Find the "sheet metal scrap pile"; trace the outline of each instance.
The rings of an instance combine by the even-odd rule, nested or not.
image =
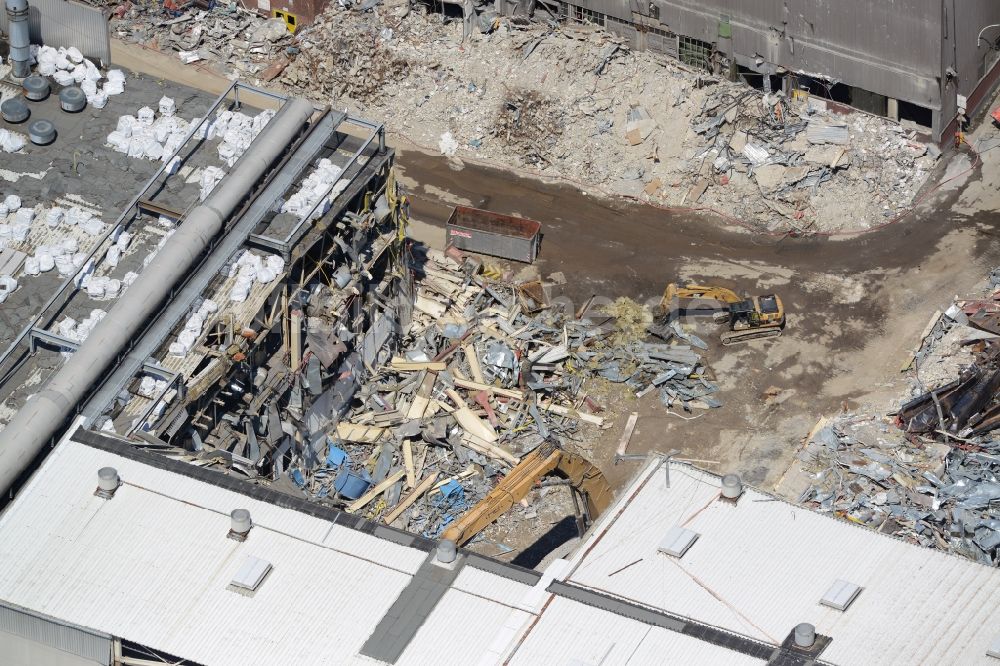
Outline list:
[[[593,313],[581,319],[542,307],[537,283],[515,284],[486,280],[473,263],[430,250],[420,264],[414,318],[399,353],[362,387],[356,405],[330,434],[326,464],[306,475],[303,469],[292,470],[292,477],[314,497],[342,497],[349,510],[433,537],[478,501],[525,455],[549,439],[569,448],[586,436],[588,427],[608,427],[596,401],[585,392],[587,378],[600,376],[636,391],[659,390],[665,404],[718,406],[708,395],[717,389],[702,378],[699,358],[688,345],[636,342],[618,347],[620,330],[611,316]]]
[[[919,544],[956,552],[992,565],[1000,563],[1000,445],[1000,331],[994,331],[988,317],[1000,313],[1000,269],[991,275],[992,294],[987,298],[962,302],[949,309],[934,325],[916,356],[917,362],[933,363],[937,356],[954,354],[947,342],[951,337],[972,348],[971,363],[959,369],[957,378],[918,395],[900,407],[895,423],[905,434],[891,434],[888,425],[881,426],[886,438],[879,437],[876,445],[864,445],[848,432],[866,426],[861,420],[846,418],[819,430],[805,449],[803,458],[814,473],[815,482],[799,500]]]

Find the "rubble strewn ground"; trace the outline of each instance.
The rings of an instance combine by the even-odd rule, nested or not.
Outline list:
[[[600,378],[620,387],[619,392],[645,394],[657,389],[665,407],[710,408],[720,404],[709,396],[718,389],[704,378],[705,370],[692,346],[705,345],[675,324],[661,333],[666,342],[645,342],[650,316],[641,305],[627,299],[579,313],[546,306],[541,283],[490,278],[478,273],[481,263],[452,250],[447,254],[417,246],[410,263],[419,276],[414,316],[398,354],[364,385],[351,410],[324,441],[307,449],[316,455],[292,462],[290,477],[308,496],[346,504],[348,510],[433,538],[487,495],[523,457],[548,441],[586,457],[596,429],[612,427],[604,406],[589,394],[591,382]],[[537,499],[550,495],[541,509],[523,505],[481,539],[484,552],[517,554],[566,517],[567,501],[551,502],[560,492],[551,486],[533,492]],[[365,493],[381,484],[390,489],[387,502]],[[322,337],[318,327],[312,339]]]
[[[842,415],[816,425],[799,457],[812,482],[798,499],[817,509],[929,547],[948,550],[995,566],[1000,556],[1000,514],[992,504],[1000,497],[1000,440],[994,431],[1000,424],[997,389],[1000,384],[1000,326],[1000,270],[994,270],[982,297],[958,301],[931,325],[913,359],[913,387],[896,414],[886,417],[858,414]]]
[[[809,233],[867,229],[888,222],[909,208],[940,154],[912,128],[858,112],[842,116],[827,110],[824,100],[793,101],[721,79],[649,52],[633,53],[616,37],[593,26],[500,19],[490,34],[475,33],[463,44],[461,23],[402,0],[393,0],[365,10],[334,5],[293,37],[274,28],[277,24],[243,12],[190,10],[178,17],[135,7],[118,13],[112,29],[119,37],[178,52],[180,59],[213,61],[229,75],[272,85],[385,121],[388,128],[424,149],[570,181],[594,192],[634,197],[664,206],[713,208],[760,231]]]

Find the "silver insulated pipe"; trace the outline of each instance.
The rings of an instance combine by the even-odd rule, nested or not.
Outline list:
[[[267,172],[307,122],[314,111],[311,103],[301,99],[288,100],[257,137],[233,169],[213,190],[203,203],[194,208],[137,279],[42,390],[29,399],[0,434],[0,492],[8,490],[33,459],[58,432],[87,392],[106,372],[137,331],[160,306],[174,286],[191,271],[197,259],[244,201],[253,187]]]
[[[24,78],[30,75],[30,46],[29,23],[29,6],[27,0],[5,0],[5,4],[8,20],[9,41],[10,51],[9,57],[13,68],[12,75],[17,78]]]

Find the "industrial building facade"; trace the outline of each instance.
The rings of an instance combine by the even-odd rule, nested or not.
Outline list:
[[[996,66],[1000,52],[993,48],[1000,34],[1000,7],[994,0],[784,0],[574,0],[558,8],[569,19],[594,23],[628,40],[633,48],[660,52],[692,65],[743,76],[752,84],[803,91],[895,119],[910,120],[926,128],[936,141],[947,140],[955,131],[960,112],[970,117],[979,111],[1000,72]]]

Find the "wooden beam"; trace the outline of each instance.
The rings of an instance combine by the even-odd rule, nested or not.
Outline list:
[[[402,446],[404,463],[408,488],[414,488],[416,484],[415,473],[411,440],[408,438],[403,440]]]
[[[399,469],[381,482],[373,487],[361,497],[346,508],[347,513],[354,513],[368,505],[372,501],[379,495],[384,492],[403,477],[406,473],[405,469]]]
[[[522,402],[525,398],[523,391],[500,388],[483,383],[470,381],[456,377],[453,382],[457,387],[475,391],[483,391],[496,395],[513,399]]]
[[[434,484],[440,472],[433,472],[427,476],[388,514],[384,518],[385,524],[391,524],[408,508]]]
[[[470,369],[474,380],[481,384],[486,384],[482,371],[480,362],[472,344],[464,344],[462,347],[464,354],[470,366]]]
[[[547,403],[540,403],[540,409],[560,415],[578,419],[585,422],[600,426],[604,424],[604,418],[583,413],[576,410],[549,402]]]
[[[454,402],[457,407],[453,414],[456,420],[466,433],[471,434],[490,443],[495,443],[498,439],[495,431],[472,412],[465,401],[457,392],[449,388],[446,392],[450,399]]]
[[[403,358],[393,358],[389,366],[390,370],[405,372],[412,372],[424,370],[433,371],[444,371],[447,367],[446,363],[442,362],[423,362],[409,361]]]
[[[638,412],[632,412],[629,416],[618,446],[617,453],[620,456],[624,455],[626,451],[637,422],[638,416]]]
[[[383,436],[386,432],[388,428],[373,426],[368,426],[351,423],[340,422],[337,426],[337,434],[340,439],[360,443],[377,443]]]
[[[502,460],[512,465],[518,464],[520,459],[507,451],[496,445],[468,433],[462,435],[462,443],[466,446],[481,454]]]

